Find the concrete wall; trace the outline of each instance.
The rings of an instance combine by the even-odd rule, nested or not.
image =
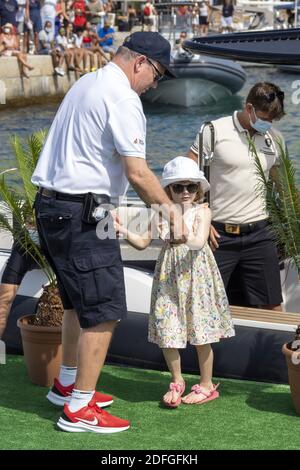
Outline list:
[[[75,72],[66,73],[63,78],[54,74],[51,56],[28,56],[28,63],[35,68],[28,72],[29,78],[21,78],[17,60],[15,57],[0,57],[0,105],[8,105],[16,103],[36,102],[38,98],[60,96],[64,95],[75,81]]]
[[[75,81],[75,72],[66,72],[64,77],[58,76],[54,74],[51,56],[45,56],[27,55],[28,63],[35,68],[31,71],[27,71],[29,78],[21,78],[17,60],[15,57],[0,57],[0,107],[9,106],[13,104],[23,105],[28,103],[41,102],[54,97],[59,97],[65,94]],[[125,37],[128,36],[128,32],[116,32],[115,37],[115,45],[118,46],[123,43]]]

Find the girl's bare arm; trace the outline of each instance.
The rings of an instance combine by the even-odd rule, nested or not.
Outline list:
[[[209,236],[211,223],[211,211],[207,204],[203,204],[201,207],[197,208],[197,213],[195,219],[193,230],[190,234],[188,238],[187,244],[191,249],[198,250],[202,249],[204,245],[207,241]]]
[[[142,234],[138,234],[130,230],[122,225],[116,212],[112,211],[112,215],[114,219],[114,226],[117,233],[123,235],[125,240],[132,246],[138,250],[142,250],[149,246],[152,240],[152,234],[151,225],[150,223],[146,231]]]

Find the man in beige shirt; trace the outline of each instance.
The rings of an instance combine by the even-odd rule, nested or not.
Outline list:
[[[226,289],[234,273],[238,272],[242,296],[247,305],[276,310],[280,310],[282,300],[279,265],[276,247],[268,225],[268,217],[263,199],[257,193],[258,178],[256,172],[253,155],[249,145],[249,137],[253,140],[266,177],[276,178],[276,168],[279,158],[277,141],[283,139],[280,133],[272,127],[273,121],[281,119],[284,114],[284,93],[274,84],[263,82],[257,84],[249,91],[244,109],[229,116],[213,121],[215,133],[215,147],[214,156],[210,164],[210,182],[211,186],[210,197],[213,218],[211,232],[211,244],[215,251],[215,255]],[[197,160],[198,150],[197,138],[189,151],[189,157]],[[208,153],[210,148],[210,135],[204,131],[204,153]]]

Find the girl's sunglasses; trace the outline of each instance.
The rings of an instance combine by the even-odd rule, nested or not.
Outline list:
[[[186,189],[190,194],[195,193],[197,192],[199,185],[196,183],[191,183],[186,185],[182,184],[172,184],[171,187],[175,194],[180,194]]]

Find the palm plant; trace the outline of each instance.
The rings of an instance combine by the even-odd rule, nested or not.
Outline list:
[[[269,216],[271,230],[273,231],[277,244],[283,246],[285,257],[291,260],[300,275],[300,204],[299,189],[297,186],[295,175],[295,169],[292,162],[281,139],[275,140],[279,150],[279,164],[277,172],[276,181],[266,178],[253,140],[251,138],[249,142],[251,152],[254,157],[256,170],[258,177],[257,196],[262,197],[265,202],[265,206]]]
[[[270,225],[271,229],[274,234],[277,244],[283,247],[285,258],[290,259],[295,266],[300,277],[300,202],[299,191],[295,177],[295,168],[281,139],[275,140],[279,150],[279,164],[275,183],[272,179],[266,178],[253,140],[249,139],[250,150],[254,158],[257,176],[258,175],[257,196],[262,197],[265,203],[265,207],[269,215]],[[294,340],[300,339],[300,325],[298,325]],[[292,342],[287,345],[288,349],[292,349]]]
[[[7,169],[0,173],[0,197],[4,203],[1,208],[0,219],[0,229],[10,233],[24,252],[29,254],[43,271],[48,279],[49,284],[43,287],[43,293],[38,303],[34,324],[46,326],[56,326],[61,324],[62,319],[63,309],[57,288],[55,275],[45,258],[38,243],[34,239],[31,234],[32,228],[36,227],[33,205],[37,189],[31,182],[31,177],[37,163],[46,135],[46,131],[40,131],[32,134],[24,142],[16,135],[12,137],[11,142],[12,147],[16,161],[17,168]],[[9,171],[16,171],[21,183],[15,186],[7,180],[7,176]],[[11,224],[11,214],[13,218],[13,223]]]

